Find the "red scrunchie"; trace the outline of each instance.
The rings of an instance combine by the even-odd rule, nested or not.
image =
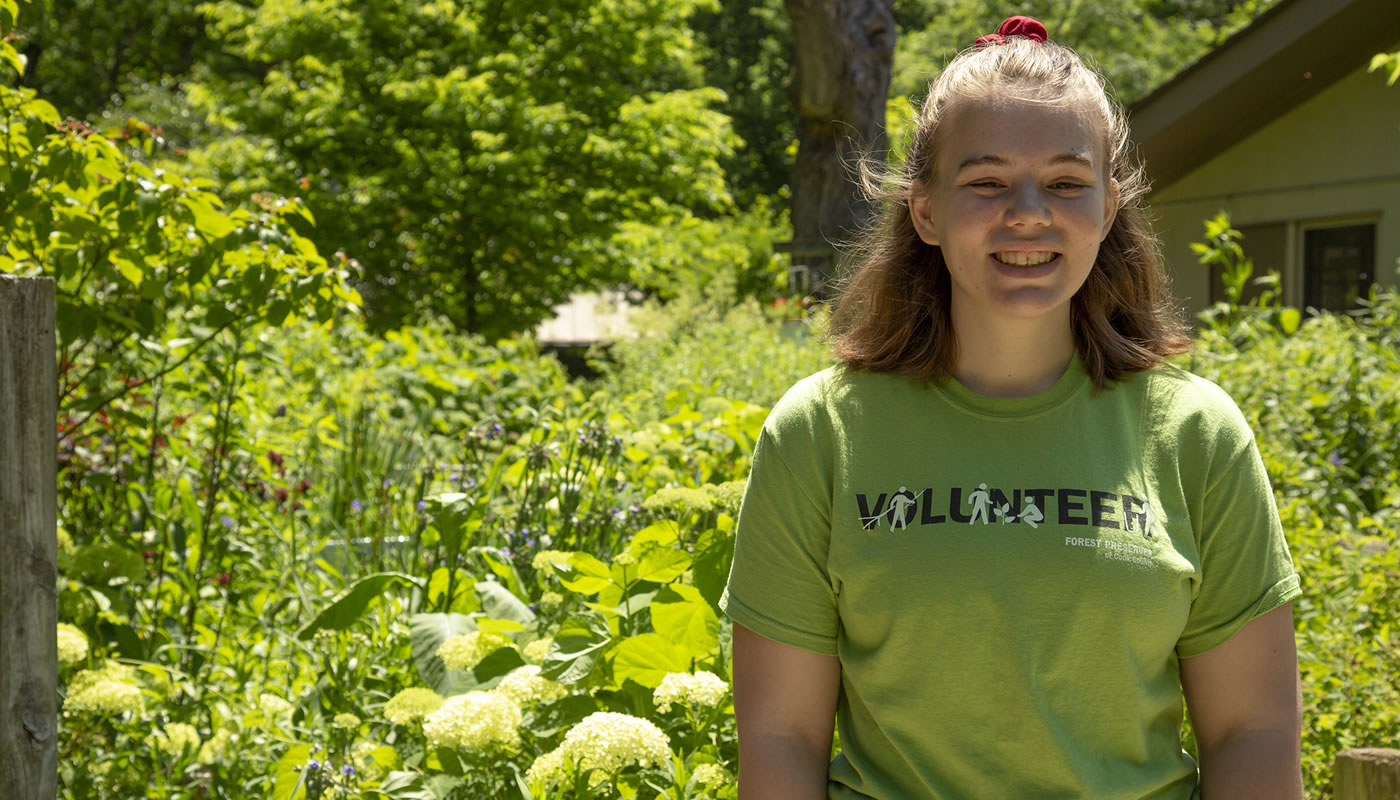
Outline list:
[[[1014,16],[1005,20],[996,33],[980,37],[976,40],[975,45],[1003,44],[1008,36],[1022,36],[1036,41],[1043,42],[1047,41],[1048,37],[1046,28],[1041,22],[1033,18],[1025,16]]]

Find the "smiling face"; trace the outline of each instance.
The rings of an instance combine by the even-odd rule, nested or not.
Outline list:
[[[955,329],[966,330],[962,321],[975,320],[979,326],[1000,319],[1040,319],[1069,328],[1069,302],[1093,268],[1100,244],[1110,230],[1117,204],[1117,187],[1108,177],[1103,133],[1088,114],[1071,105],[1051,105],[1015,100],[958,103],[940,125],[934,177],[927,186],[915,184],[910,196],[910,211],[921,240],[941,248],[952,282],[951,310]]]

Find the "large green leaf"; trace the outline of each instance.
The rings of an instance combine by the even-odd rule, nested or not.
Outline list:
[[[720,625],[718,617],[708,602],[695,587],[679,584],[664,587],[651,602],[651,619],[656,632],[674,644],[686,650],[690,658],[701,659],[709,657],[718,646]]]
[[[535,621],[535,614],[517,597],[501,584],[493,581],[481,581],[474,584],[481,601],[481,607],[485,615],[494,619],[511,620],[527,626]]]
[[[305,800],[307,794],[303,781],[304,773],[298,769],[309,760],[311,753],[311,744],[299,744],[291,747],[275,765],[272,800]]]
[[[400,573],[385,572],[369,575],[357,581],[345,590],[310,622],[296,632],[299,639],[310,640],[318,630],[346,630],[363,615],[369,605],[391,587],[402,584],[422,589],[421,583],[411,576]]]
[[[555,569],[563,585],[572,591],[585,595],[595,594],[613,583],[611,571],[607,565],[588,553],[576,552],[571,554],[567,565],[556,565]]]
[[[697,538],[692,569],[693,583],[713,609],[718,610],[718,604],[727,583],[733,555],[733,540],[720,529],[711,529],[704,532]]]
[[[629,678],[644,687],[654,689],[659,685],[668,672],[689,672],[691,665],[690,654],[686,649],[655,633],[647,633],[623,640],[613,653],[612,662],[613,675],[616,685],[620,686]]]
[[[456,613],[428,613],[413,615],[410,619],[410,638],[411,650],[420,679],[428,686],[444,696],[459,694],[476,684],[475,678],[464,675],[462,671],[449,670],[436,653],[444,641],[453,636],[462,635],[476,630],[476,624],[472,618]]]
[[[652,546],[646,550],[639,560],[638,575],[642,580],[664,583],[674,580],[690,568],[692,560],[689,554],[677,548],[666,546]]]
[[[565,684],[583,683],[592,673],[599,659],[604,656],[613,642],[606,622],[596,618],[575,616],[566,620],[554,636],[551,651],[542,666],[541,675]]]

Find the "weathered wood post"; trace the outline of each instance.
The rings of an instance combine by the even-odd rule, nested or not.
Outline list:
[[[0,273],[0,799],[53,800],[57,792],[57,627],[56,451],[57,387],[55,345],[55,284],[51,278],[21,278]]]
[[[1400,750],[1380,748],[1356,748],[1340,752],[1335,759],[1333,773],[1333,800],[1393,800],[1400,797]]]

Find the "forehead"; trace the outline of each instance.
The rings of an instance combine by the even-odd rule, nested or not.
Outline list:
[[[1072,104],[1050,104],[1014,99],[999,99],[988,101],[962,101],[952,107],[939,128],[938,168],[942,172],[955,171],[967,163],[1049,164],[1062,162],[1070,155],[1085,159],[1094,167],[1103,168],[1106,148],[1105,133],[1093,114]]]

